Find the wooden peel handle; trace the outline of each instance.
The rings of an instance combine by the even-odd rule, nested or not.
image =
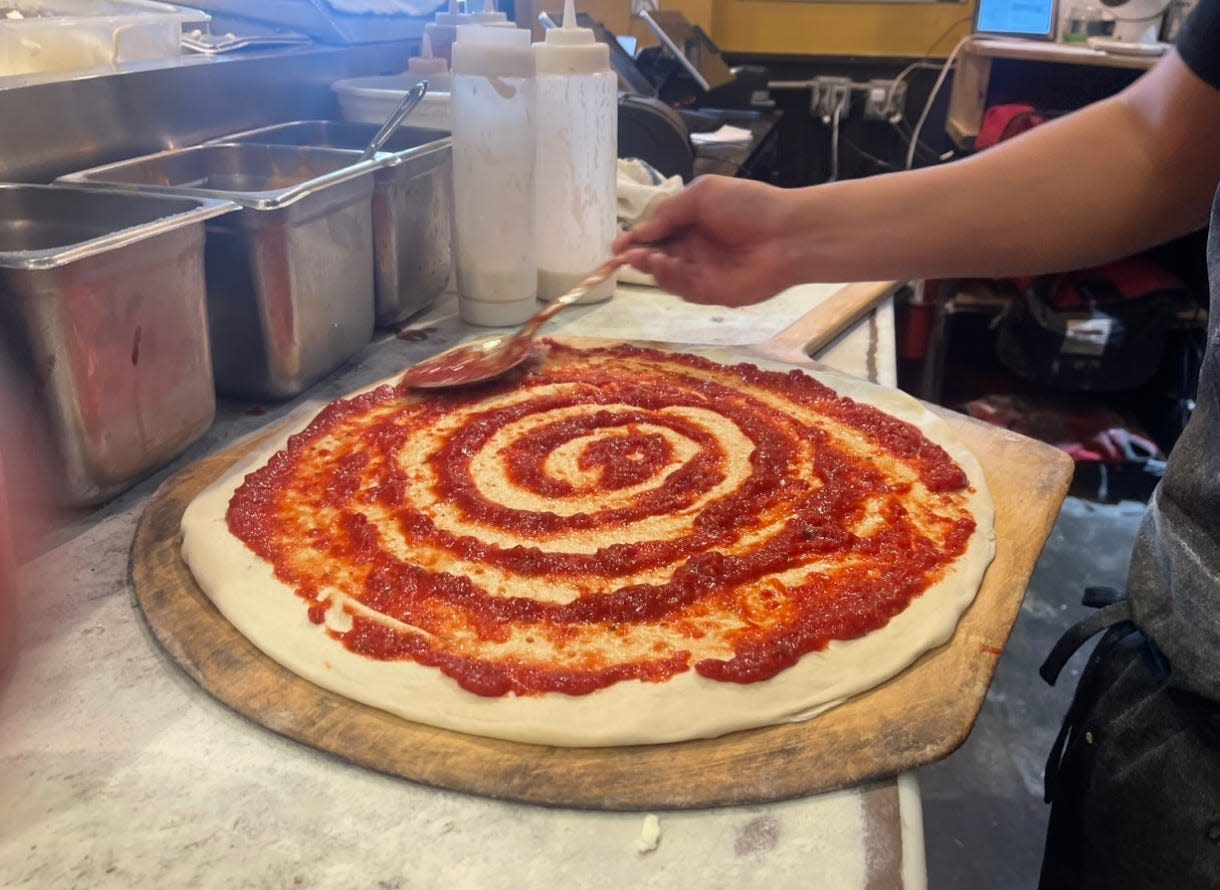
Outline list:
[[[860,282],[845,285],[791,325],[766,342],[767,351],[799,353],[812,358],[855,322],[892,295],[899,283],[892,281],[878,282]]]

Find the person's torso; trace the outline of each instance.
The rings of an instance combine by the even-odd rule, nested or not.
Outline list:
[[[1128,585],[1138,624],[1149,634],[1171,663],[1173,683],[1220,702],[1220,191],[1213,207],[1207,252],[1210,286],[1210,310],[1206,353],[1200,372],[1195,412],[1169,457],[1165,477],[1154,495],[1135,546]]]

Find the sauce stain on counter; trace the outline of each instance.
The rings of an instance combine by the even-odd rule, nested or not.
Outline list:
[[[773,815],[763,815],[755,818],[738,829],[734,845],[734,852],[737,857],[742,857],[766,853],[772,850],[777,846],[780,835],[780,825]]]

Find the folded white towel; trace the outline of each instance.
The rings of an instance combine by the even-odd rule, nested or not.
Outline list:
[[[617,160],[617,217],[620,230],[625,231],[649,215],[657,202],[681,190],[684,185],[680,176],[666,178],[644,161],[632,158]],[[625,283],[656,286],[655,279],[630,267],[623,267],[618,274],[618,280]]]

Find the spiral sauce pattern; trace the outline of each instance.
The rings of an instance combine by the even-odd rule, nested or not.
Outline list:
[[[784,374],[629,346],[583,350],[544,340],[542,355],[517,376],[479,389],[422,397],[389,385],[332,404],[239,486],[226,513],[228,528],[301,597],[311,619],[350,651],[375,659],[407,659],[438,669],[477,695],[586,694],[625,680],[660,682],[691,669],[716,682],[750,683],[771,678],[811,651],[879,629],[946,573],[965,549],[976,524],[964,504],[970,483],[952,459],[911,424],[846,398],[799,371]]]

